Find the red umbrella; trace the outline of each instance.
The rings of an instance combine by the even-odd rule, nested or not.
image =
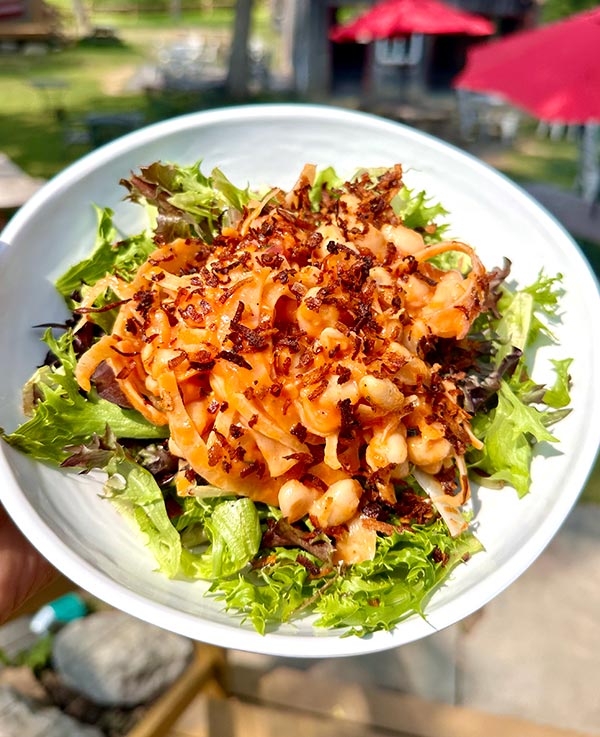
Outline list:
[[[469,51],[466,67],[454,82],[454,87],[500,96],[543,120],[556,121],[568,124],[583,124],[595,121],[600,123],[600,7],[536,29],[515,33],[503,39],[479,45]]]
[[[25,14],[25,7],[22,0],[0,0],[0,18],[7,19],[17,18]]]
[[[489,35],[494,32],[494,25],[483,17],[460,10],[437,0],[384,0],[348,24],[335,27],[330,34],[330,39],[335,42],[351,41],[366,42],[415,34],[452,34]]]

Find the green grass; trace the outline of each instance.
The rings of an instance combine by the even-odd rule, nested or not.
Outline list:
[[[109,26],[121,29],[150,29],[179,28],[186,31],[196,26],[214,29],[229,29],[233,21],[233,14],[230,9],[222,8],[217,8],[213,11],[187,11],[179,18],[175,19],[165,13],[128,14],[122,13],[95,13],[94,18],[95,25]]]
[[[535,127],[526,124],[511,148],[503,147],[489,153],[483,157],[492,165],[515,181],[521,183],[537,181],[543,182],[567,189],[572,189],[577,172],[577,161],[578,155],[576,142],[564,139],[553,141],[547,138],[538,138],[535,134]]]
[[[214,11],[185,11],[178,21],[163,13],[92,13],[92,26],[112,26],[123,45],[82,43],[49,53],[45,56],[3,55],[0,59],[0,88],[2,92],[2,105],[0,109],[0,148],[24,170],[32,176],[49,178],[88,150],[89,146],[69,145],[66,141],[69,130],[79,126],[88,114],[130,111],[143,112],[146,123],[194,110],[226,104],[223,94],[209,93],[191,95],[174,92],[147,96],[144,92],[134,93],[123,91],[126,82],[141,65],[155,63],[157,48],[165,41],[189,33],[218,32],[220,37],[227,37],[233,27],[233,10],[215,7]],[[266,40],[273,39],[266,2],[257,2],[253,20],[253,34]],[[74,27],[70,0],[52,0],[63,16],[65,32],[69,33]],[[34,86],[37,80],[65,82],[66,88],[45,93]],[[56,110],[64,111],[65,119],[61,122],[57,117]]]
[[[230,28],[234,17],[233,8],[217,7],[210,10],[184,10],[179,18],[174,18],[165,12],[145,12],[141,8],[138,12],[132,3],[132,8],[131,12],[110,12],[110,10],[98,11],[91,10],[90,15],[92,25],[101,26],[111,26],[117,29],[141,29],[188,28],[189,26],[200,25],[207,28]],[[71,0],[49,0],[51,4],[59,10],[67,26],[74,24]],[[260,21],[264,21],[266,14],[266,5],[258,2],[255,17]],[[124,7],[127,3],[123,2],[117,4]]]
[[[3,91],[3,103],[0,109],[0,139],[3,151],[30,175],[48,178],[82,154],[82,147],[70,147],[65,144],[65,131],[82,120],[90,112],[145,110],[147,103],[143,95],[106,95],[104,88],[110,81],[110,76],[129,64],[133,69],[146,60],[140,50],[129,47],[118,48],[73,48],[51,53],[43,57],[3,56],[0,71],[0,85]],[[61,81],[67,86],[63,89],[55,89],[44,92],[34,86],[37,81]],[[57,119],[56,110],[63,110],[67,119],[62,123]]]

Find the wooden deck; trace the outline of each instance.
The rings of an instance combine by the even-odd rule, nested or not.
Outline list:
[[[252,671],[237,667],[226,673],[228,696],[224,698],[209,690],[198,695],[168,732],[166,737],[272,737],[276,735],[301,735],[305,737],[482,737],[587,737],[583,733],[532,722],[519,718],[489,714],[472,709],[427,701],[414,696],[387,689],[380,689],[316,678],[294,668],[278,666],[266,674],[256,676]],[[130,737],[149,737],[155,733],[144,732]]]

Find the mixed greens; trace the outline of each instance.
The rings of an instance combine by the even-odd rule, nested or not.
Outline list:
[[[89,393],[82,392],[74,376],[78,356],[111,327],[120,303],[109,289],[98,296],[84,326],[78,325],[82,296],[110,271],[130,280],[158,242],[179,238],[200,238],[210,244],[217,233],[257,195],[234,186],[217,168],[207,177],[198,166],[184,167],[157,162],[123,182],[131,200],[148,208],[151,221],[147,231],[119,241],[110,210],[98,210],[98,235],[92,255],[69,269],[55,284],[72,314],[56,337],[49,327],[42,336],[49,349],[48,361],[36,371],[24,390],[24,405],[30,418],[12,433],[3,433],[4,440],[35,459],[81,472],[99,468],[106,473],[105,495],[135,522],[164,575],[210,581],[208,593],[263,634],[284,622],[313,614],[313,625],[359,635],[393,627],[412,613],[424,613],[429,597],[457,565],[483,548],[471,531],[452,538],[442,518],[429,512],[407,520],[399,507],[389,509],[386,523],[394,529],[378,538],[375,558],[349,566],[335,564],[331,540],[308,521],[291,525],[277,508],[232,495],[210,485],[200,486],[195,496],[178,497],[172,484],[176,467],[167,447],[168,428],[152,424],[134,409],[122,408],[114,382],[97,380]],[[508,483],[522,496],[531,485],[530,467],[537,443],[556,441],[549,428],[568,413],[570,359],[552,360],[555,377],[552,387],[539,385],[530,376],[526,357],[540,341],[553,342],[551,323],[557,316],[561,277],[540,273],[535,283],[516,292],[507,285],[509,265],[497,270],[496,305],[477,319],[468,340],[477,347],[474,360],[466,361],[461,385],[465,408],[473,414],[472,429],[484,448],[470,450],[467,457],[471,476],[479,483],[497,487]],[[406,226],[422,233],[426,243],[437,243],[446,227],[436,222],[447,213],[424,194],[404,188],[392,206]],[[309,197],[316,210],[324,196],[333,197],[343,182],[331,168],[319,171]],[[425,493],[411,480],[412,508]]]

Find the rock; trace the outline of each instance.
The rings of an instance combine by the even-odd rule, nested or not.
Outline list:
[[[53,665],[66,685],[84,695],[97,704],[108,706],[133,706],[147,701],[160,693],[182,674],[193,656],[193,643],[188,639],[165,631],[116,611],[103,611],[75,621],[64,627],[55,638],[53,649]]]
[[[58,708],[44,706],[18,692],[13,686],[4,685],[0,687],[0,737],[103,737],[103,733],[96,727],[81,724],[63,713]]]

